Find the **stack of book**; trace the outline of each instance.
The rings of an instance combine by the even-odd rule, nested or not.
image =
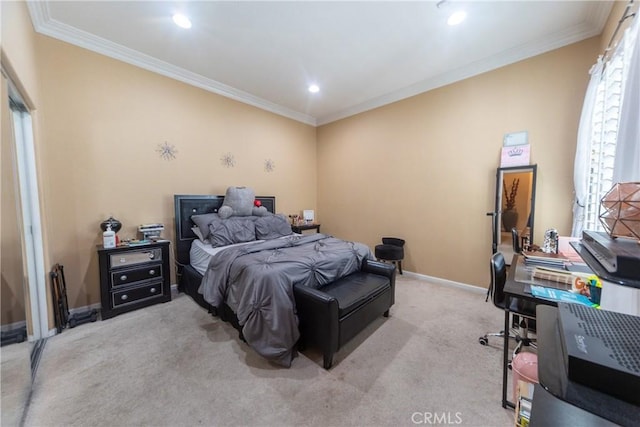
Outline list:
[[[566,270],[543,266],[534,266],[532,277],[534,278],[541,279],[564,284],[570,285],[574,285],[574,275],[570,272]]]
[[[520,380],[518,380],[516,391],[515,425],[518,427],[528,427],[531,415],[533,395],[534,393],[534,385],[530,383]]]
[[[565,270],[564,268],[556,268],[544,266],[535,266],[533,270],[532,277],[537,279],[541,279],[562,284],[568,285],[574,289],[579,290],[585,287],[589,280],[592,273],[590,272],[578,272]]]
[[[563,268],[565,263],[571,261],[565,256],[561,253],[553,253],[537,252],[523,251],[524,260],[526,265],[537,266],[535,265],[562,268]]]

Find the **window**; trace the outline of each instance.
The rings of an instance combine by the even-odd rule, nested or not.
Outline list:
[[[619,118],[621,109],[624,63],[624,57],[621,51],[607,63],[597,88],[596,97],[592,119],[592,130],[589,161],[588,193],[585,204],[584,221],[584,230],[604,230],[599,220],[600,200],[613,184],[613,170],[615,157]]]

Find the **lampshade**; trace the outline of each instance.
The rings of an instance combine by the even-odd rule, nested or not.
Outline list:
[[[611,237],[631,237],[640,240],[640,182],[626,182],[624,183],[616,183],[603,197],[601,201],[601,211],[599,217],[602,224]]]

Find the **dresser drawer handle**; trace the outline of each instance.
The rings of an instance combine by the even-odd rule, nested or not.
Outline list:
[[[149,274],[153,276],[154,274],[155,276],[155,270],[151,269],[153,270],[149,270]]]
[[[123,301],[128,299],[128,296],[125,294],[124,293],[121,297],[121,301],[122,299]]]
[[[121,275],[120,278],[121,281],[125,281],[127,280],[127,276],[125,275]]]
[[[119,263],[124,263],[126,262],[126,258],[125,257],[121,257],[119,261],[121,262]]]
[[[151,288],[150,291],[151,293],[155,293],[156,292],[156,288]]]
[[[148,256],[150,259],[154,259],[155,255],[153,252],[150,252],[148,255]]]

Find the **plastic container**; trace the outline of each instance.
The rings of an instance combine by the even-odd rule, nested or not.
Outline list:
[[[534,384],[538,383],[538,359],[536,354],[523,351],[514,356],[512,363],[513,379],[513,398],[516,399],[516,395],[517,385],[519,380]]]
[[[116,246],[116,240],[115,233],[111,228],[110,223],[107,227],[106,231],[103,232],[103,247],[106,249],[111,248],[115,248]]]

